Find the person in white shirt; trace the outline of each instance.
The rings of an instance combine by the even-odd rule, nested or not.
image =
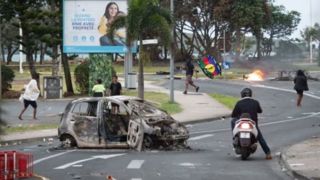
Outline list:
[[[22,117],[23,113],[25,112],[29,105],[31,105],[32,106],[34,110],[33,111],[33,119],[36,120],[37,104],[37,98],[39,97],[40,91],[38,88],[37,81],[34,79],[32,79],[25,87],[25,91],[23,95],[22,94],[23,99],[24,107],[21,112],[18,119],[23,120]]]

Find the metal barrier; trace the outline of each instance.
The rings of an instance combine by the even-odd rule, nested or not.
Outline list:
[[[20,178],[25,178],[32,177],[33,175],[33,158],[32,154],[13,151],[0,151],[0,180],[10,180]]]

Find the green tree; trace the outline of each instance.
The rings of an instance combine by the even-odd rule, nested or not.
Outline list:
[[[61,16],[62,14],[60,2],[62,1],[52,0],[44,0],[46,5],[41,9],[42,17],[43,17],[41,23],[39,24],[39,28],[46,33],[42,35],[40,40],[45,43],[49,48],[50,46],[50,51],[45,52],[51,57],[52,57],[52,73],[53,77],[58,75],[59,61],[58,57],[60,56],[59,52],[58,54],[59,46],[62,42],[62,38],[61,34],[62,30]]]
[[[139,61],[138,91],[138,96],[144,100],[144,72],[143,68],[146,55],[148,56],[148,54],[145,50],[145,48],[142,44],[142,39],[147,38],[147,34],[150,34],[151,31],[155,39],[158,37],[165,46],[169,45],[171,39],[170,32],[171,19],[170,12],[166,9],[159,6],[159,0],[130,0],[129,3],[127,16],[120,16],[112,23],[108,33],[112,40],[113,36],[115,30],[125,26],[127,30],[127,44],[130,46],[135,40],[139,40],[140,44],[139,53],[140,54]]]
[[[19,36],[16,40],[18,43],[23,45],[23,51],[26,55],[26,59],[29,66],[29,70],[32,77],[39,78],[39,74],[38,74],[34,65],[34,61],[33,54],[37,49],[37,45],[41,36],[45,33],[39,25],[42,21],[43,15],[41,12],[41,8],[44,6],[45,2],[42,0],[2,0],[0,6],[1,18],[7,21],[11,21],[12,19],[17,18],[19,22],[12,24],[21,28],[23,32],[23,37]]]
[[[276,38],[282,38],[291,35],[293,32],[297,27],[300,21],[300,13],[296,11],[291,11],[287,12],[284,6],[276,6],[272,5],[270,6],[271,12],[271,18],[270,22],[265,25],[264,30],[264,34],[266,34],[270,37],[264,38],[263,42],[264,46],[264,51],[266,55],[270,55],[271,51],[272,51],[273,39]]]
[[[19,44],[16,42],[16,38],[19,34],[19,29],[15,26],[12,24],[16,23],[17,19],[15,18],[9,21],[8,21],[4,19],[1,20],[0,25],[1,31],[0,29],[2,39],[1,44],[2,45],[1,50],[2,58],[4,61],[6,58],[6,64],[10,64],[12,62],[12,58],[15,52],[16,53],[17,52],[19,48]],[[7,56],[7,58],[6,57],[5,59],[5,53]]]

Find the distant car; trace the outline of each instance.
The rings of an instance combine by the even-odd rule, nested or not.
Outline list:
[[[95,148],[138,148],[140,141],[143,148],[151,148],[164,147],[176,145],[186,145],[186,141],[189,137],[189,133],[185,126],[172,118],[169,114],[153,105],[153,104],[135,97],[125,96],[112,96],[108,97],[95,97],[81,98],[71,101],[66,107],[61,119],[58,129],[58,136],[64,147],[72,147],[76,146],[82,148],[92,147]],[[119,112],[115,107],[119,106]]]

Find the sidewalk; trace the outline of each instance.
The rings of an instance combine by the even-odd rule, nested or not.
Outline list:
[[[230,116],[231,111],[223,105],[219,103],[204,93],[201,93],[201,88],[199,93],[189,92],[185,96],[182,91],[174,91],[174,101],[180,104],[183,109],[184,110],[180,113],[172,115],[174,119],[183,123],[193,123],[203,121],[215,120],[223,118]],[[3,145],[9,143],[18,143],[26,141],[35,140],[46,138],[57,137],[57,129],[48,129],[46,130],[42,130],[27,132],[10,134],[1,136],[1,144]],[[31,124],[40,123],[46,120],[44,119],[51,119],[49,121],[58,123],[59,117],[53,114],[60,112],[64,109],[66,104],[70,100],[55,100],[57,101],[51,100],[45,103],[51,103],[41,110],[41,106],[39,109],[39,113],[38,120],[29,120],[30,118],[26,116],[26,121],[14,120],[20,123],[33,123]],[[151,82],[145,81],[145,91],[161,92],[169,94],[169,90],[159,86],[155,85],[154,86]],[[21,106],[19,101],[14,101],[16,102],[11,102],[10,108],[14,107]],[[44,115],[42,117],[41,114],[52,114],[50,117]],[[14,116],[9,118],[13,118],[18,119]],[[28,115],[28,112],[24,113]],[[51,112],[54,110],[56,112]]]
[[[318,137],[316,138],[310,139],[294,145],[290,147],[284,152],[282,153],[281,158],[282,161],[291,174],[297,179],[305,179],[320,180],[320,138]]]

